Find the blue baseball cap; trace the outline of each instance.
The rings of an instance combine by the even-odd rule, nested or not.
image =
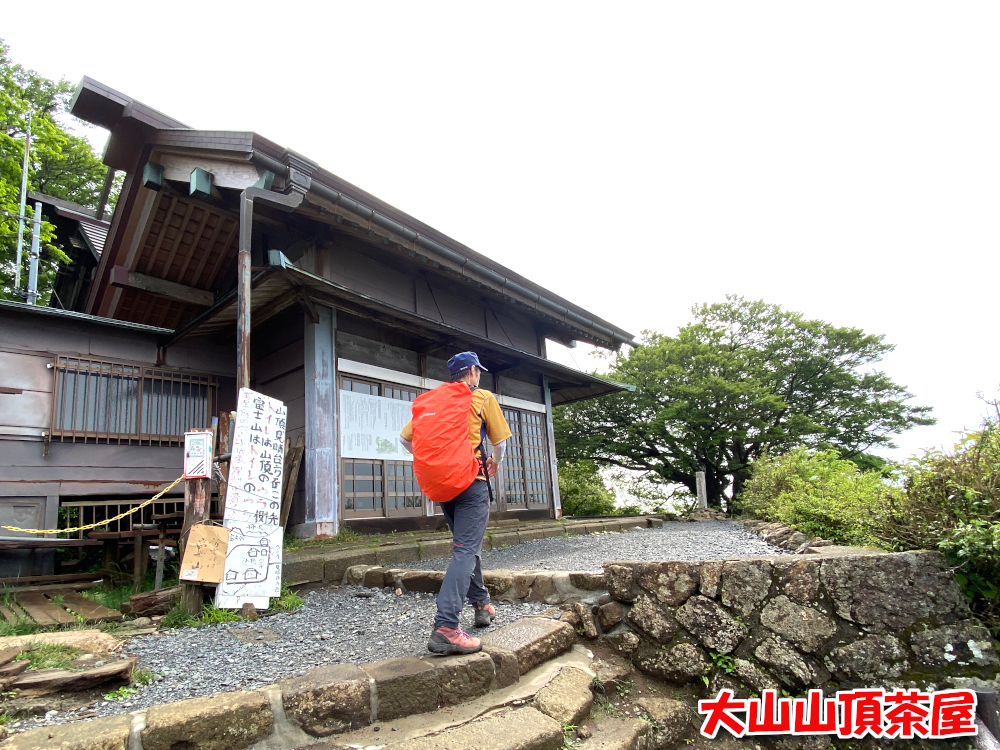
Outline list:
[[[455,355],[448,360],[447,366],[452,377],[463,371],[475,366],[484,371],[489,372],[480,362],[476,353],[471,351],[466,351]]]

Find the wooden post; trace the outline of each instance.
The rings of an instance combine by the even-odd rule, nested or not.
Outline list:
[[[286,527],[299,472],[305,449],[305,432],[299,434],[294,447],[287,451],[284,462],[283,476],[282,497],[280,513],[280,527]]]
[[[103,553],[102,570],[110,572],[112,569],[112,565],[117,563],[119,555],[118,550],[119,541],[116,539],[105,539],[103,543]]]
[[[211,484],[210,478],[185,480],[185,492],[184,521],[179,541],[179,549],[182,559],[188,535],[192,526],[208,521]],[[193,583],[183,583],[179,605],[189,616],[196,616],[201,613],[203,596],[201,585]]]
[[[164,561],[165,557],[165,552],[164,548],[165,542],[165,525],[161,521],[159,532],[155,574],[154,590],[157,591],[162,588]]]
[[[549,480],[551,488],[552,505],[550,509],[550,516],[557,519],[563,517],[558,478],[558,465],[555,444],[553,418],[553,411],[549,381],[547,376],[543,375],[542,380],[545,408],[545,421],[546,441],[549,469]]]
[[[305,354],[305,414],[306,420],[305,485],[306,505],[305,526],[316,536],[335,536],[339,530],[340,509],[337,491],[337,468],[338,436],[336,374],[336,348],[335,339],[337,310],[319,304],[316,308],[320,322],[316,324],[306,319],[304,336]]]
[[[141,593],[143,586],[143,582],[144,572],[142,562],[142,525],[133,522],[133,530],[134,534],[133,545],[133,593]]]
[[[223,412],[220,416],[219,423],[218,446],[217,456],[221,456],[229,453],[231,449],[231,427],[235,422],[232,412]],[[222,478],[219,482],[218,492],[219,496],[219,516],[224,518],[225,514],[226,498],[228,483],[228,474],[230,462],[228,460],[219,462],[219,467]]]

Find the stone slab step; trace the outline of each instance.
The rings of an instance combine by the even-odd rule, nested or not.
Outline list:
[[[356,565],[388,566],[449,556],[451,547],[450,534],[424,533],[414,544],[383,540],[375,549],[360,545],[348,547],[311,547],[286,552],[283,559],[282,581],[290,585],[323,582],[342,583],[347,569]],[[538,539],[556,536],[628,531],[638,528],[662,528],[663,520],[656,517],[639,516],[635,517],[583,520],[547,521],[534,524],[525,524],[520,522],[491,528],[484,542],[484,550],[506,545],[514,545]]]
[[[589,673],[593,655],[585,648],[576,644],[570,651],[543,664],[522,677],[515,683],[492,691],[473,700],[439,710],[376,723],[342,735],[333,736],[326,739],[334,747],[338,745],[359,748],[382,746],[395,750],[401,743],[432,735],[438,735],[469,723],[503,708],[517,708],[527,706],[566,668]]]
[[[411,739],[392,745],[395,750],[454,750],[461,748],[480,750],[559,750],[564,746],[561,724],[531,707],[502,709],[480,719],[431,735]],[[314,750],[345,750],[356,746],[331,742],[310,746]],[[386,727],[384,731],[389,732],[391,728]]]
[[[599,729],[594,733],[592,737],[576,747],[580,750],[645,750],[653,730],[648,723],[640,719],[609,719],[601,722]]]
[[[476,748],[480,750],[559,750],[564,745],[561,725],[553,719],[530,707],[515,709],[505,709],[484,718],[444,732],[438,735],[409,740],[397,746],[398,750],[453,750],[457,748]]]
[[[568,623],[539,617],[526,617],[509,624],[485,635],[482,639],[484,651],[491,654],[498,651],[513,653],[517,659],[521,676],[525,674],[542,663],[569,650],[575,641],[575,631]]]
[[[563,668],[555,678],[536,695],[534,705],[539,710],[562,724],[577,725],[589,715],[593,702],[592,684],[594,679],[593,673],[574,667],[568,666]]]

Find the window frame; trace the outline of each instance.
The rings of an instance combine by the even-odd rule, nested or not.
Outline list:
[[[504,460],[497,475],[491,480],[494,499],[490,512],[518,512],[550,509],[553,503],[552,484],[548,452],[548,420],[545,413],[501,404],[501,410],[512,431],[512,439],[508,440]],[[345,458],[341,455],[338,444],[338,500],[344,520],[417,517],[427,515],[442,515],[439,503],[435,503],[420,492],[421,506],[397,507],[395,498],[408,496],[405,491],[389,490],[389,465],[412,467],[412,462]],[[409,401],[427,390],[373,377],[343,372],[337,372],[338,397],[346,382],[351,385],[350,390],[385,397],[386,391],[414,396]],[[358,481],[353,466],[360,464],[381,464],[381,475],[372,474],[373,490],[362,493],[361,497],[375,496],[374,482],[381,481],[380,507],[358,509],[353,501],[348,509],[348,500],[356,500],[359,496],[351,483]],[[524,502],[512,503],[508,501],[508,485],[521,485],[515,497],[523,496]],[[355,383],[368,386],[368,391],[353,388]],[[486,446],[488,454],[493,448],[487,438]],[[345,473],[348,465],[352,466],[351,474]]]
[[[217,409],[218,381],[215,376],[173,368],[108,359],[58,354],[52,364],[53,384],[50,405],[49,439],[60,442],[170,446],[183,446],[185,430],[209,427]]]
[[[399,482],[396,478],[389,480],[389,464],[393,465],[395,472],[399,466],[410,465],[412,473],[412,462],[402,461],[346,458],[342,456],[338,444],[338,499],[344,520],[357,519],[400,518],[425,515],[429,499],[420,491],[420,506],[406,505],[406,499],[416,497],[407,493],[406,488],[401,494],[395,487],[389,490],[389,482]],[[378,392],[368,394],[383,397],[396,398],[395,394],[413,397],[398,399],[412,402],[424,390],[418,388],[373,378],[338,372],[338,399],[346,381],[351,384],[350,392],[366,393],[361,388],[354,388],[354,384],[364,384]],[[358,476],[369,476],[355,473],[357,464],[372,466],[372,490],[358,493],[355,482],[368,480],[357,480]],[[358,497],[379,499],[369,508],[357,508]],[[405,498],[403,507],[398,507],[399,497]],[[386,388],[395,395],[386,396]],[[404,473],[403,481],[413,481],[416,488],[415,480],[407,480]],[[351,466],[351,474],[347,473],[347,466]],[[376,494],[376,482],[381,484]]]

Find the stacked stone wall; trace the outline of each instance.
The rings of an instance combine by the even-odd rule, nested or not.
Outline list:
[[[842,689],[855,687],[904,685],[938,689],[998,680],[997,655],[989,632],[973,619],[952,571],[938,553],[863,554],[831,556],[808,555],[693,562],[655,562],[611,561],[603,566],[609,594],[595,612],[606,642],[647,674],[678,683],[706,680],[713,690],[728,687],[743,695],[774,687],[797,691],[809,688]]]

